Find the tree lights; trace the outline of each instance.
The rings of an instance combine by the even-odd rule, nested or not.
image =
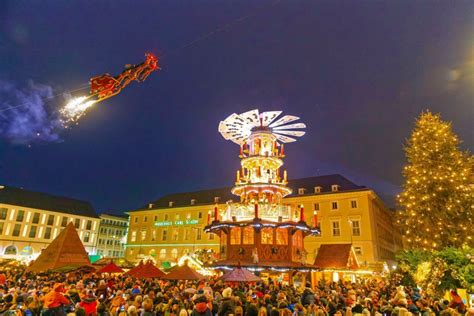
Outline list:
[[[405,149],[408,164],[404,167],[403,174],[406,180],[403,186],[403,191],[398,197],[398,202],[404,209],[397,213],[397,223],[402,229],[407,241],[411,247],[425,249],[438,249],[448,246],[474,245],[470,232],[474,224],[473,207],[474,203],[471,177],[474,169],[474,158],[469,152],[463,152],[459,150],[460,139],[451,131],[451,124],[442,121],[439,115],[435,115],[429,112],[423,112],[416,122],[414,131],[408,140]]]

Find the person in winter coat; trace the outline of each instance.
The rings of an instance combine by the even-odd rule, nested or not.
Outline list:
[[[313,291],[308,287],[306,287],[303,292],[301,298],[301,304],[306,307],[310,305],[315,303],[316,301]]]
[[[206,296],[205,297],[204,295],[199,297],[194,301],[195,305],[193,310],[191,314],[191,316],[212,316],[212,312],[209,308],[208,303]]]
[[[449,307],[457,310],[457,312],[462,314],[466,312],[466,308],[464,303],[463,303],[462,299],[459,295],[455,290],[451,290],[450,293],[451,297],[451,301],[449,305]]]
[[[155,316],[156,314],[153,310],[153,300],[150,298],[148,298],[143,301],[143,313],[140,315],[145,316]]]
[[[48,313],[53,315],[60,316],[67,316],[63,308],[63,305],[69,305],[70,301],[63,295],[64,288],[62,283],[56,283],[51,291],[44,296],[43,301],[43,308],[47,310]]]
[[[235,306],[234,301],[232,298],[232,290],[229,286],[228,288],[224,289],[222,293],[222,299],[220,307],[218,311],[218,316],[226,316],[230,314],[235,314]]]
[[[80,303],[79,304],[80,307],[84,308],[86,316],[96,316],[97,314],[97,306],[98,304],[97,299],[94,295],[92,291],[89,291],[86,297],[82,299]]]

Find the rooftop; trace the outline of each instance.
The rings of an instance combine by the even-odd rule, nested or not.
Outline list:
[[[215,198],[219,197],[219,203],[224,203],[230,200],[238,201],[239,197],[231,193],[231,186],[222,188],[203,190],[191,192],[175,193],[164,196],[156,200],[152,201],[138,209],[136,211],[147,209],[153,209],[170,207],[170,202],[173,202],[172,207],[178,207],[191,206],[191,200],[195,200],[194,205],[207,205],[215,203]],[[287,197],[299,196],[298,189],[305,189],[305,194],[314,194],[314,187],[320,187],[320,193],[332,193],[332,185],[338,185],[338,192],[366,189],[366,187],[357,185],[346,178],[338,174],[331,175],[319,176],[289,180],[288,185],[293,191],[293,193]]]
[[[114,218],[120,220],[128,220],[129,216],[128,215],[123,213],[119,214],[115,214],[103,213],[98,216],[101,218]]]
[[[81,216],[99,218],[90,202],[65,197],[57,196],[45,193],[31,191],[9,186],[0,186],[0,203],[49,211],[76,215]]]
[[[342,269],[353,268],[357,267],[357,260],[353,257],[354,255],[351,250],[352,246],[351,244],[322,244],[319,249],[317,256],[315,260],[314,265],[320,268],[327,269]]]

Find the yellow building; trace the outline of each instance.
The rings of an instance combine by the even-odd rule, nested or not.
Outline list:
[[[0,257],[30,260],[36,258],[66,226],[69,222],[73,222],[78,232],[80,238],[89,254],[94,254],[99,222],[99,218],[89,202],[62,197],[5,186],[0,186]]]
[[[395,253],[401,249],[401,238],[399,232],[393,226],[393,214],[372,189],[357,185],[340,175],[329,175],[290,180],[288,185],[294,192],[283,199],[283,203],[290,205],[297,211],[299,204],[304,206],[306,222],[311,225],[315,219],[315,213],[321,229],[321,236],[305,238],[306,262],[313,264],[321,244],[342,244],[352,243],[359,263],[363,267],[378,263],[387,263],[390,267],[394,262]],[[128,239],[126,247],[126,259],[137,260],[151,256],[159,262],[172,262],[181,256],[199,249],[212,249],[218,252],[220,248],[219,238],[203,232],[203,228],[208,222],[208,216],[213,216],[215,204],[221,210],[225,208],[225,202],[231,200],[235,201],[239,198],[230,193],[230,188],[217,189],[167,195],[149,204],[143,208],[129,212],[130,218]]]

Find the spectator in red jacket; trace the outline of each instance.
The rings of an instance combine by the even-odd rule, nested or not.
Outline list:
[[[80,307],[84,308],[86,316],[96,316],[97,314],[97,310],[98,302],[96,297],[94,296],[93,291],[89,291],[86,297],[83,298],[79,304]]]

